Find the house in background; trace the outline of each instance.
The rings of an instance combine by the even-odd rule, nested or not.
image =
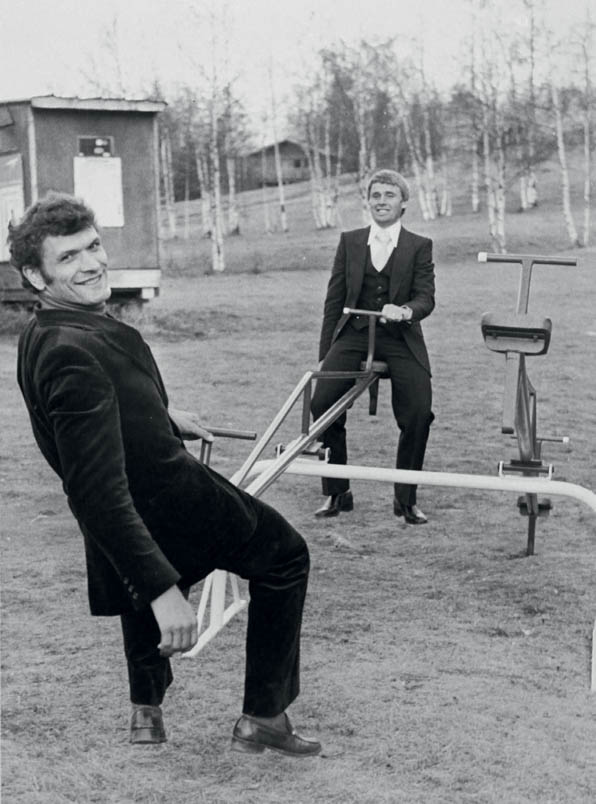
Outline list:
[[[0,301],[27,301],[32,295],[21,287],[20,278],[10,266],[6,237],[8,222],[21,216],[25,208],[50,191],[62,191],[81,197],[94,209],[110,261],[109,277],[114,298],[151,298],[158,293],[160,278],[158,225],[159,215],[159,184],[157,116],[166,103],[143,100],[66,98],[50,95],[12,101],[0,101]]]
[[[269,143],[261,148],[248,153],[242,156],[239,161],[239,176],[237,177],[238,189],[243,190],[255,189],[267,185],[277,185],[277,175],[275,163],[275,143]],[[284,139],[278,143],[282,174],[284,184],[310,179],[310,172],[307,157],[302,146],[298,142],[288,139]]]

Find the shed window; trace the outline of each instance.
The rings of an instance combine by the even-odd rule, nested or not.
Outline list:
[[[114,151],[113,146],[113,137],[110,136],[106,137],[85,136],[78,138],[78,155],[86,157],[108,157],[112,156]]]
[[[302,166],[302,160],[300,159],[294,159],[293,161],[295,169],[296,168],[301,168]]]

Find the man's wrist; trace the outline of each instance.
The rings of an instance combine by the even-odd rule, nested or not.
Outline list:
[[[413,311],[410,307],[406,305],[402,305],[402,309],[405,313],[403,321],[409,321],[411,320],[413,315]]]

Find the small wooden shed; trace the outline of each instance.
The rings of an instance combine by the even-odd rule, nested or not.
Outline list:
[[[31,295],[20,287],[20,278],[10,266],[6,237],[8,222],[21,216],[25,208],[51,190],[70,193],[83,198],[95,211],[109,259],[109,275],[114,297],[152,298],[158,293],[160,278],[159,235],[159,176],[157,115],[166,105],[162,102],[144,100],[67,98],[48,95],[13,101],[0,101],[0,269],[0,301],[24,301]]]

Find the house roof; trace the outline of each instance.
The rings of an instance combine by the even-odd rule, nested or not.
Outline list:
[[[252,150],[245,153],[244,156],[252,156],[260,154],[264,150],[268,150],[273,149],[276,143],[275,141],[271,141],[264,144],[260,147]],[[278,146],[286,144],[290,144],[304,150],[303,145],[299,142],[295,140],[289,138],[285,138],[276,142]]]
[[[0,100],[0,106],[12,104],[27,104],[34,108],[45,109],[88,111],[127,112],[159,113],[168,105],[163,101],[115,98],[95,98],[61,97],[53,95],[43,95],[23,99],[9,100]]]

